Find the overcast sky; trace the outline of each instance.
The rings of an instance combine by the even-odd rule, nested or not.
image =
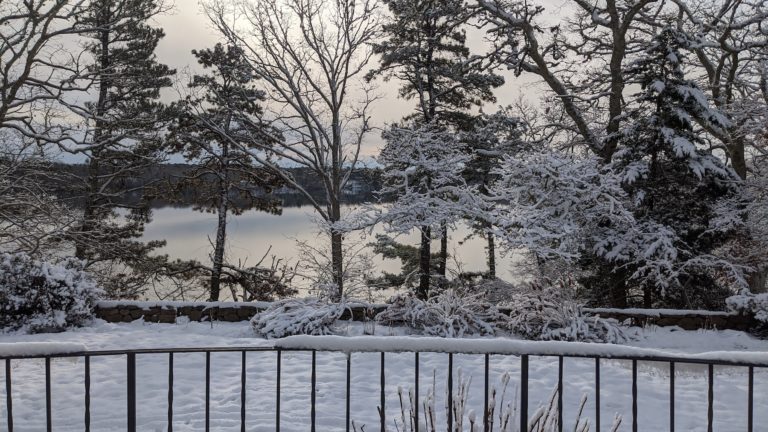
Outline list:
[[[157,24],[165,29],[166,35],[157,48],[158,59],[181,72],[198,70],[191,50],[207,48],[222,40],[211,26],[197,0],[176,0],[176,5],[170,13],[157,18]],[[415,102],[402,100],[397,97],[397,82],[384,83],[378,80],[378,92],[381,98],[372,109],[373,123],[379,127],[398,120],[415,108]],[[523,79],[516,78],[510,73],[504,73],[507,83],[496,91],[498,101],[494,106],[512,104],[519,96],[522,88],[530,88],[531,78]],[[376,130],[369,135],[363,154],[369,157],[377,154],[381,144],[380,134]],[[470,46],[480,46],[482,37],[479,33],[470,35]],[[495,107],[486,107],[486,111],[495,111]]]

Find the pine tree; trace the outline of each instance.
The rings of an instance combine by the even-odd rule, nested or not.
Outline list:
[[[387,143],[380,155],[380,161],[385,166],[382,193],[397,197],[389,207],[382,220],[387,223],[391,232],[404,234],[414,229],[420,229],[422,234],[422,246],[419,251],[419,284],[417,291],[420,298],[426,299],[429,294],[429,279],[432,271],[423,271],[424,263],[431,265],[431,256],[425,260],[423,254],[430,249],[423,247],[425,233],[439,226],[450,226],[467,214],[467,209],[475,208],[475,191],[467,185],[462,175],[470,157],[463,145],[453,134],[434,124],[426,124],[419,126],[403,127],[393,126],[383,133]]]
[[[205,75],[195,75],[189,87],[200,94],[189,95],[181,104],[179,123],[174,128],[174,140],[177,150],[189,161],[194,163],[195,167],[181,183],[182,187],[194,187],[197,192],[197,210],[217,212],[218,220],[210,273],[210,301],[218,301],[225,258],[224,258],[228,214],[239,214],[246,210],[254,209],[276,213],[280,212],[280,204],[266,195],[281,183],[278,178],[260,166],[254,164],[252,158],[244,149],[255,146],[257,141],[265,142],[257,148],[266,149],[270,142],[279,140],[280,134],[262,119],[263,110],[259,103],[265,100],[265,94],[253,86],[254,77],[244,60],[241,50],[232,46],[225,47],[218,43],[211,49],[192,51],[200,65],[212,73]]]
[[[650,271],[642,256],[616,261],[609,265],[597,264],[599,268],[608,268],[612,274],[608,275],[598,271],[596,280],[614,284],[613,301],[616,306],[623,306],[627,295],[627,284],[640,281],[644,307],[654,306],[654,299],[664,301],[666,305],[689,307],[714,307],[725,291],[717,266],[716,253],[736,232],[741,224],[738,208],[727,208],[723,215],[724,203],[738,193],[739,183],[738,176],[707,148],[701,131],[694,129],[694,122],[705,125],[706,129],[715,130],[727,126],[727,120],[717,110],[710,108],[706,97],[694,82],[686,79],[683,69],[683,54],[692,44],[684,34],[671,28],[665,28],[654,38],[645,55],[628,69],[643,89],[635,98],[635,107],[630,114],[630,126],[622,132],[621,148],[614,157],[614,164],[621,173],[625,188],[633,198],[635,219],[667,228],[672,235],[667,240],[675,246],[677,252],[661,275]],[[660,232],[656,241],[662,241]]]
[[[368,78],[382,74],[385,79],[395,78],[401,81],[400,96],[407,99],[415,98],[418,104],[417,113],[405,118],[420,123],[431,123],[446,128],[468,128],[472,119],[470,108],[495,100],[492,89],[503,84],[503,78],[492,71],[492,61],[482,56],[471,56],[466,44],[465,26],[473,17],[474,13],[464,0],[385,0],[391,14],[390,21],[383,26],[384,40],[374,45],[374,52],[381,55],[381,67],[371,72]],[[427,292],[430,284],[432,227],[421,226],[420,291]],[[444,224],[440,227],[441,247],[438,274],[444,277],[446,272],[447,250],[447,230]]]
[[[500,177],[498,172],[505,156],[511,155],[528,147],[523,141],[521,135],[523,128],[519,119],[509,115],[508,110],[502,109],[496,113],[488,115],[483,113],[475,118],[471,129],[461,134],[461,139],[467,147],[471,149],[472,157],[467,166],[463,175],[469,184],[476,186],[479,193],[484,196],[488,196]],[[485,277],[492,279],[496,278],[496,250],[495,237],[492,231],[492,227],[487,220],[477,220],[472,221],[474,232],[485,236],[488,268]]]
[[[142,171],[163,158],[163,129],[170,116],[170,110],[159,101],[161,89],[172,85],[170,77],[176,72],[157,61],[154,51],[164,34],[161,29],[150,26],[149,21],[163,11],[163,4],[153,0],[94,0],[89,5],[87,12],[79,17],[79,25],[94,31],[86,33],[85,56],[91,57],[91,65],[83,79],[87,81],[95,99],[72,109],[83,118],[87,128],[82,142],[76,150],[87,157],[87,173],[83,187],[83,219],[80,228],[73,233],[76,257],[87,261],[90,269],[102,264],[110,275],[100,281],[112,296],[137,296],[139,290],[161,259],[148,257],[150,252],[164,243],[160,242],[144,243],[138,240],[150,216],[143,185],[136,181]],[[125,272],[123,266],[131,267],[134,273]],[[121,221],[119,208],[126,217]]]

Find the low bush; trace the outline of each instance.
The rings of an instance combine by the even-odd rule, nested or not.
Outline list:
[[[446,337],[462,337],[468,335],[491,335],[496,333],[494,322],[501,316],[496,308],[484,301],[483,293],[473,293],[468,288],[458,287],[446,289],[425,301],[419,299],[411,293],[395,296],[391,298],[386,309],[377,316],[377,320],[385,324],[400,324],[407,325],[427,335]]]
[[[272,303],[269,308],[255,315],[251,321],[252,328],[258,335],[268,338],[280,338],[293,335],[324,335],[333,334],[333,325],[348,307],[343,303],[330,303],[312,297],[303,299],[287,299]]]
[[[732,296],[726,299],[726,304],[729,310],[737,313],[754,315],[755,319],[760,322],[763,326],[768,326],[768,293],[754,294],[748,292]]]
[[[55,263],[37,260],[24,253],[1,253],[0,258],[0,328],[7,330],[25,329],[30,332],[60,331],[69,327],[83,325],[92,318],[95,304],[102,292],[85,271],[81,262],[72,258],[65,259]]]
[[[568,280],[559,280],[554,282],[545,279],[541,282],[530,284],[529,288],[521,290],[512,295],[512,299],[505,304],[511,311],[509,318],[503,323],[506,328],[524,338],[534,340],[552,340],[621,343],[627,338],[616,320],[591,316],[583,312],[583,307],[572,294],[576,292],[575,282]]]

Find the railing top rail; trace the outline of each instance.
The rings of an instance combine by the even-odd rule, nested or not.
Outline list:
[[[741,366],[768,367],[768,352],[730,351],[716,351],[691,354],[619,345],[591,343],[549,341],[527,341],[503,339],[452,339],[428,337],[391,337],[369,336],[353,337],[331,336],[294,336],[270,341],[271,345],[191,347],[88,350],[75,344],[51,344],[51,350],[45,351],[42,343],[10,343],[0,344],[0,360],[19,359],[113,356],[132,354],[147,354],[229,352],[312,351],[354,353],[402,353],[406,352],[463,354],[472,355],[500,355],[581,358],[596,358],[618,360],[637,360],[649,362],[671,362],[695,364],[709,364],[725,366]],[[25,345],[31,345],[33,349],[25,350]]]

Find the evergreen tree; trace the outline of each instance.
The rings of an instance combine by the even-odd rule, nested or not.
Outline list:
[[[88,169],[83,188],[83,217],[81,227],[74,233],[75,257],[87,261],[89,270],[99,273],[95,267],[101,264],[107,275],[101,281],[110,296],[135,296],[163,258],[150,258],[148,254],[164,243],[160,242],[144,243],[138,240],[149,217],[148,201],[143,187],[135,181],[143,170],[161,160],[163,156],[163,129],[170,116],[170,110],[159,101],[161,89],[171,86],[171,77],[175,72],[156,60],[155,50],[164,33],[161,29],[150,26],[149,21],[163,11],[163,4],[154,0],[93,0],[83,15],[78,17],[80,27],[93,30],[86,33],[85,54],[92,60],[85,79],[95,99],[72,109],[83,117],[86,128],[83,139],[76,150],[86,156]],[[125,271],[125,266],[132,268],[132,272]]]
[[[196,166],[179,185],[183,187],[194,187],[198,193],[197,210],[216,212],[218,219],[210,272],[210,301],[218,301],[225,258],[224,258],[228,213],[239,214],[246,210],[255,209],[276,213],[280,212],[280,204],[266,195],[281,184],[278,178],[259,165],[254,165],[252,157],[243,149],[256,147],[256,142],[264,142],[257,148],[264,149],[268,147],[268,143],[279,139],[280,134],[261,119],[263,112],[260,104],[265,98],[265,93],[253,87],[254,78],[239,49],[232,46],[225,47],[218,43],[214,48],[193,52],[200,65],[212,73],[205,75],[195,75],[189,87],[200,94],[189,95],[181,104],[179,122],[174,128],[175,148]]]
[[[464,176],[469,184],[477,187],[477,192],[484,196],[489,195],[500,177],[499,170],[504,157],[528,148],[523,141],[521,135],[523,128],[519,119],[509,115],[507,110],[503,109],[498,112],[490,115],[482,114],[475,118],[471,129],[461,134],[461,139],[470,150],[472,156],[464,172]],[[495,237],[489,221],[479,218],[472,221],[473,231],[486,237],[486,248],[488,269],[484,277],[492,279],[496,278],[496,248]]]
[[[643,89],[636,97],[636,108],[631,111],[629,126],[622,132],[621,147],[613,162],[622,176],[625,188],[632,198],[635,217],[639,222],[665,227],[669,231],[657,233],[656,243],[666,242],[674,245],[676,252],[668,257],[669,261],[661,271],[658,266],[649,266],[643,256],[628,257],[617,253],[608,266],[598,260],[596,275],[590,283],[606,292],[611,291],[614,306],[626,306],[629,283],[642,288],[644,307],[657,306],[655,300],[663,301],[665,305],[679,307],[717,307],[726,293],[725,275],[738,267],[717,258],[717,250],[739,231],[742,222],[739,209],[727,204],[738,193],[739,177],[708,149],[700,131],[694,129],[694,122],[704,125],[706,129],[716,130],[727,126],[727,120],[717,110],[710,108],[706,97],[693,81],[686,80],[682,66],[684,51],[690,48],[691,43],[684,34],[666,27],[656,36],[643,56],[628,69]],[[622,245],[617,244],[612,247],[621,249]],[[607,241],[617,243],[619,238]]]
[[[471,56],[466,44],[465,27],[475,12],[462,0],[385,0],[391,14],[390,19],[383,27],[384,40],[374,45],[374,52],[381,55],[381,67],[371,72],[368,78],[382,74],[385,79],[395,78],[401,81],[400,96],[409,99],[415,98],[418,104],[417,113],[405,118],[420,123],[430,123],[445,128],[468,128],[472,118],[469,109],[495,99],[491,90],[503,84],[503,78],[492,71],[490,57]],[[429,288],[432,227],[421,226],[420,291],[427,292]],[[441,247],[438,274],[445,277],[447,256],[447,229],[444,224],[440,227]]]
[[[423,237],[425,232],[441,226],[451,226],[477,207],[475,191],[466,184],[463,174],[470,157],[462,143],[450,132],[434,124],[406,127],[391,126],[383,135],[387,142],[380,155],[380,161],[385,166],[382,193],[396,197],[380,220],[387,223],[390,231],[403,235],[414,229],[420,229]],[[431,271],[423,271],[424,262],[431,265],[431,256],[424,260],[425,249],[422,242],[419,252],[419,285],[416,293],[425,300],[429,294],[429,280]]]

